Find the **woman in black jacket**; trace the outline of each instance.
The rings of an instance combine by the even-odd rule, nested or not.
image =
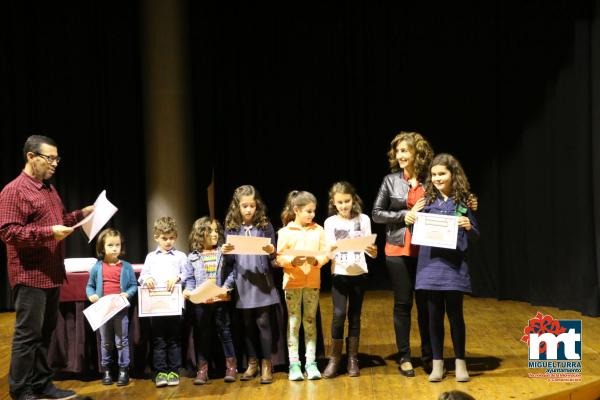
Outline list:
[[[405,221],[409,211],[420,212],[425,205],[423,184],[434,155],[431,145],[422,135],[416,132],[401,132],[391,141],[388,156],[392,173],[385,176],[381,185],[373,207],[372,218],[374,222],[386,225],[386,243],[385,247],[386,265],[394,293],[394,324],[396,340],[400,361],[400,374],[409,377],[416,376],[411,361],[410,337],[411,315],[416,276],[416,269],[419,247],[411,243],[411,220]],[[432,353],[429,330],[429,316],[427,300],[422,290],[415,293],[417,316],[421,341],[421,360],[426,373],[431,373]],[[477,197],[471,194],[466,204],[474,212],[478,206]]]
[[[388,154],[390,166],[392,173],[384,177],[373,207],[372,218],[374,222],[386,225],[386,243],[385,247],[386,265],[394,293],[394,324],[396,340],[400,361],[400,374],[409,377],[414,377],[415,373],[411,362],[410,335],[411,318],[418,252],[418,246],[411,245],[411,233],[405,220],[406,214],[410,211],[420,211],[424,206],[424,191],[423,184],[434,153],[430,143],[418,132],[400,132],[391,142]],[[421,339],[421,357],[425,371],[430,372],[432,355],[428,325],[427,302],[422,293],[416,292],[416,300],[419,330]]]

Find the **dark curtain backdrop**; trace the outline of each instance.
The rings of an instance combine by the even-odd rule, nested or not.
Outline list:
[[[600,315],[600,161],[600,45],[599,8],[596,1],[497,1],[435,4],[400,2],[335,5],[329,4],[268,5],[188,1],[191,84],[195,154],[192,162],[199,188],[194,199],[205,206],[205,186],[215,172],[217,217],[223,218],[235,186],[252,182],[262,193],[276,228],[280,226],[279,213],[288,190],[296,188],[312,191],[320,200],[317,219],[321,224],[326,216],[327,189],[334,180],[345,179],[354,183],[363,198],[367,215],[387,167],[386,153],[391,139],[399,130],[418,130],[429,138],[437,152],[453,152],[462,162],[480,201],[481,239],[472,245],[471,266],[474,294],[578,310],[588,315]],[[90,204],[103,188],[120,209],[111,224],[126,233],[130,261],[141,262],[146,251],[142,103],[138,2],[81,2],[64,6],[42,2],[33,9],[15,1],[0,5],[0,84],[3,186],[22,170],[21,146],[28,133],[43,133],[56,138],[63,159],[55,181],[69,210]],[[379,258],[370,264],[372,288],[388,288],[382,250]],[[78,231],[67,243],[69,256],[92,256],[92,248]],[[8,285],[4,276],[0,286],[0,309],[10,305]],[[384,243],[384,227],[373,224],[381,250]],[[1,268],[6,275],[4,246],[0,247]],[[323,271],[325,289],[329,271]]]
[[[93,203],[100,192],[106,188],[108,198],[120,208],[110,224],[125,234],[127,254],[124,259],[142,263],[146,252],[145,182],[141,109],[138,20],[138,4],[134,1],[108,3],[92,1],[72,2],[67,6],[52,2],[35,2],[36,7],[29,7],[30,2],[8,1],[0,5],[0,125],[2,148],[0,183],[2,187],[19,174],[23,167],[22,146],[27,136],[34,133],[48,135],[56,140],[62,158],[54,182],[68,210],[76,209]],[[67,240],[67,257],[94,257],[95,241],[89,244],[80,229]],[[6,271],[6,250],[4,244],[0,248],[0,309],[10,308],[12,304]]]
[[[387,168],[386,154],[391,138],[400,130],[419,130],[431,141],[436,152],[450,152],[460,159],[480,200],[481,239],[472,245],[471,269],[475,295],[528,301],[534,304],[575,309],[590,315],[600,315],[599,270],[600,229],[599,110],[600,43],[597,2],[544,1],[510,2],[445,2],[441,4],[406,2],[291,5],[277,6],[249,3],[189,2],[195,138],[201,138],[204,162],[196,165],[200,173],[214,165],[217,215],[223,219],[234,188],[247,182],[256,185],[269,207],[274,226],[281,226],[278,216],[287,192],[293,188],[312,191],[320,201],[317,219],[321,224],[326,216],[327,189],[334,180],[347,179],[356,185],[370,215],[372,203]],[[372,287],[386,287],[383,250],[378,260],[370,265]],[[384,228],[374,224],[381,250],[384,243]]]

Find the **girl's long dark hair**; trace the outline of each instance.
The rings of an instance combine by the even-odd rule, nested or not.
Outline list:
[[[239,230],[244,221],[240,211],[240,202],[242,197],[251,195],[256,203],[256,210],[253,219],[252,224],[258,228],[264,229],[270,222],[267,216],[267,209],[258,191],[251,185],[243,185],[235,189],[225,220],[225,228],[228,230]]]
[[[441,153],[433,157],[425,183],[425,196],[429,205],[441,194],[436,187],[433,185],[431,177],[431,168],[439,165],[444,166],[451,172],[452,186],[452,190],[449,197],[453,199],[456,204],[466,205],[468,199],[471,194],[470,189],[470,185],[462,167],[459,161],[452,155],[445,153]]]

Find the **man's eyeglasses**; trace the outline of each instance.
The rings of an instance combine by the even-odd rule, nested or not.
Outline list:
[[[33,154],[34,154],[41,157],[45,159],[47,163],[51,164],[55,162],[58,164],[61,160],[61,157],[59,156],[51,156],[47,155],[37,152],[33,152]]]

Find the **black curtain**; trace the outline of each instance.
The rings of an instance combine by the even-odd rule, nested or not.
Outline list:
[[[386,152],[393,136],[400,130],[419,130],[431,141],[436,152],[450,152],[460,159],[480,199],[481,239],[472,245],[471,268],[475,295],[528,301],[535,304],[575,309],[590,315],[600,315],[599,270],[599,138],[599,58],[598,9],[596,1],[448,2],[437,4],[406,2],[334,4],[325,3],[276,6],[253,3],[213,3],[189,1],[195,135],[203,138],[206,169],[215,168],[217,217],[223,218],[234,188],[247,182],[256,185],[267,203],[274,226],[280,226],[278,215],[288,190],[296,188],[312,191],[319,199],[317,222],[326,218],[326,191],[333,181],[345,178],[356,185],[369,213],[382,178],[387,172]],[[371,265],[371,281],[386,288],[382,250],[380,258]],[[382,226],[374,225],[381,248],[385,242]]]
[[[109,224],[125,234],[127,254],[124,258],[133,262],[142,262],[147,251],[146,238],[145,184],[143,134],[141,123],[141,90],[139,56],[138,4],[134,1],[108,3],[91,1],[69,3],[69,7],[53,2],[28,2],[8,1],[0,5],[0,126],[2,149],[0,182],[2,187],[16,177],[23,168],[22,146],[27,136],[34,133],[50,136],[57,141],[61,161],[54,182],[68,210],[80,208],[93,203],[99,193],[106,188],[108,199],[120,208]],[[80,229],[67,239],[67,257],[94,257],[95,241],[90,244]],[[7,282],[5,245],[0,248],[0,310],[12,307],[10,288]]]
[[[600,180],[599,99],[600,21],[597,1],[498,1],[431,4],[409,2],[279,5],[188,1],[194,159],[193,164],[198,186],[195,201],[204,202],[205,188],[215,170],[217,217],[223,218],[234,187],[249,182],[261,190],[276,228],[281,225],[278,216],[287,192],[295,188],[312,191],[319,199],[318,223],[326,217],[327,188],[334,180],[345,179],[356,184],[368,214],[387,167],[386,153],[391,139],[399,130],[420,130],[432,143],[436,151],[454,153],[462,162],[480,201],[481,239],[472,245],[471,269],[475,295],[528,301],[534,304],[576,309],[587,315],[600,315]],[[43,2],[34,7],[7,1],[0,8],[0,60],[2,159],[2,186],[15,177],[24,165],[19,151],[27,134],[42,133],[56,138],[63,159],[55,181],[69,210],[91,203],[103,188],[120,210],[111,223],[126,234],[130,261],[141,261],[146,251],[144,168],[139,55],[139,3],[81,2],[65,7]],[[92,248],[79,231],[67,242],[69,256],[92,256]],[[379,259],[370,264],[372,287],[387,288],[382,250]],[[0,309],[10,304],[5,277],[0,292]],[[384,242],[383,226],[373,224],[381,249]],[[5,246],[1,246],[1,267],[5,276]]]

